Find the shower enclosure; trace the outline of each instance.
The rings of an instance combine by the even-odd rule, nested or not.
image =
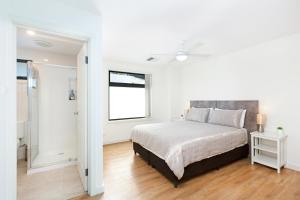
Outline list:
[[[28,110],[27,135],[27,158],[28,173],[34,173],[34,169],[52,166],[76,164],[78,160],[77,121],[77,67],[27,62],[27,78]]]

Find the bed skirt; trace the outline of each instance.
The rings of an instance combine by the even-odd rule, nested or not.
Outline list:
[[[231,163],[238,160],[248,157],[249,151],[248,143],[245,145],[224,153],[190,164],[184,168],[184,176],[180,179],[177,178],[164,160],[160,158],[137,143],[133,142],[133,149],[135,154],[139,154],[147,163],[153,167],[173,183],[174,187],[177,187],[181,183],[194,177],[209,171],[212,170],[217,169],[223,166]]]

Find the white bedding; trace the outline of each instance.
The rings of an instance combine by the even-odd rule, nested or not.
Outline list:
[[[184,167],[190,164],[231,150],[247,143],[247,133],[246,129],[237,129],[237,128],[198,122],[186,121],[180,121],[174,122],[148,124],[135,126],[132,132],[132,141],[139,144],[159,157],[165,160],[169,167],[179,179],[184,175]]]

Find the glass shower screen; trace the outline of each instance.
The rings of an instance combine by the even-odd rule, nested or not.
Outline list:
[[[38,71],[33,65],[31,62],[28,62],[28,72],[27,76],[28,92],[28,131],[27,135],[28,139],[28,169],[32,168],[32,164],[34,160],[37,156],[39,152],[39,137],[38,106]]]

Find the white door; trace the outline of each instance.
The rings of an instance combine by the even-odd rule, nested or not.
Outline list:
[[[77,56],[77,62],[78,66],[77,71],[77,109],[78,113],[77,120],[78,142],[78,168],[79,172],[85,191],[87,191],[87,178],[86,170],[88,169],[87,158],[87,67],[88,67],[86,62],[87,50],[87,46],[85,43]]]

